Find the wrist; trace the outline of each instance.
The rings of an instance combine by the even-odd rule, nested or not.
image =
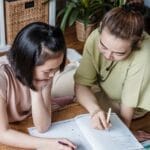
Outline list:
[[[30,89],[30,93],[32,97],[33,94],[34,96],[39,95],[41,95],[41,91],[37,91]]]
[[[91,118],[93,118],[93,116],[99,112],[102,112],[103,110],[99,108],[97,109],[96,109],[90,113]]]
[[[41,101],[42,97],[42,93],[39,91],[30,90],[31,101],[34,102],[35,100],[37,104],[37,100],[40,101]]]
[[[47,139],[40,138],[39,137],[38,142],[36,146],[36,149],[41,149],[45,146],[47,145]]]

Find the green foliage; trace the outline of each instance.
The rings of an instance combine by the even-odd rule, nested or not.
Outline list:
[[[61,24],[60,26],[63,31],[64,31],[67,24],[67,22],[69,26],[70,26],[74,24],[76,20],[79,20],[85,24],[85,27],[88,24],[96,22],[100,17],[102,17],[104,6],[104,0],[67,0],[66,5],[58,14],[57,17],[62,16]]]
[[[84,23],[85,27],[88,24],[94,23],[99,21],[101,19],[105,12],[114,7],[122,4],[124,0],[89,0],[67,0],[65,7],[61,10],[59,12],[57,16],[58,17],[60,17],[61,15],[62,18],[60,26],[60,28],[64,31],[67,24],[70,26],[72,26],[75,22],[77,20]]]
[[[114,0],[113,4],[114,6],[115,7],[123,5],[125,2],[125,0]]]

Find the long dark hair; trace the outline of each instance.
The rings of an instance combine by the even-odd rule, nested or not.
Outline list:
[[[48,59],[58,57],[59,55],[57,54],[62,53],[64,54],[64,58],[62,63],[60,67],[61,72],[64,68],[66,60],[66,46],[63,34],[60,28],[51,26],[45,23],[39,22],[34,22],[24,27],[17,35],[8,54],[8,59],[12,67],[17,78],[18,79],[25,85],[33,89],[35,89],[32,82],[33,78],[33,71],[35,67],[36,66],[44,64]]]

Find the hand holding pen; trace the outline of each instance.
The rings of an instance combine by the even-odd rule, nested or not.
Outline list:
[[[110,109],[109,107],[107,115],[107,120],[106,120],[108,124],[110,121],[111,111],[111,107]]]
[[[108,109],[107,117],[106,121],[110,128],[111,125],[110,122],[111,111],[111,108]]]
[[[101,130],[108,129],[111,127],[110,118],[111,112],[111,108],[110,108],[106,116],[106,113],[101,109],[97,110],[91,114],[91,116],[92,124],[93,128]]]

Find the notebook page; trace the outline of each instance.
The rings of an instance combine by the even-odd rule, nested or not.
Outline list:
[[[54,123],[53,122],[51,127],[47,132],[43,133],[39,133],[36,129],[35,127],[28,128],[28,130],[30,134],[30,135],[38,137],[49,138],[66,138],[70,140],[77,145],[78,149],[79,150],[92,150],[92,149],[86,140],[83,136],[76,124],[74,120],[75,119],[71,119],[69,120],[61,121]]]
[[[141,150],[143,147],[135,138],[130,131],[123,123],[116,114],[112,113],[110,119],[112,124],[112,128],[108,131],[104,130],[99,130],[93,129],[90,123],[90,116],[88,115],[83,115],[76,117],[76,122],[78,125],[78,126],[84,135],[87,140],[91,145],[92,146],[92,150]]]

